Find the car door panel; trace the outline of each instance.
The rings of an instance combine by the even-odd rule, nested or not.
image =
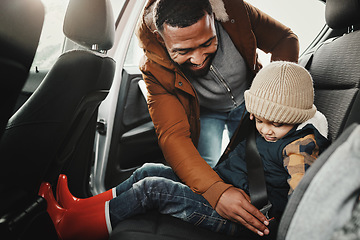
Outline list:
[[[152,162],[164,162],[163,156],[158,144],[157,138],[152,121],[149,114],[145,94],[141,88],[142,75],[138,67],[125,67],[122,73],[122,77],[119,94],[114,127],[112,135],[112,141],[109,152],[109,156],[105,180],[105,187],[108,188],[115,186],[130,175],[132,171],[145,163]]]

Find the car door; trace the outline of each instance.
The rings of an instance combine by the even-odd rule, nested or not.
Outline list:
[[[95,145],[94,167],[92,172],[91,191],[96,193],[117,185],[131,174],[133,170],[147,162],[164,162],[162,153],[158,145],[154,127],[149,114],[146,101],[146,89],[139,67],[139,62],[142,55],[142,51],[139,47],[134,32],[136,24],[146,1],[141,0],[139,1],[125,1],[124,7],[118,16],[115,40],[116,42],[113,48],[108,54],[113,56],[117,63],[114,81],[109,95],[101,105],[99,109],[98,121]]]
[[[125,178],[127,178],[132,171],[145,163],[152,162],[164,162],[163,156],[158,144],[157,138],[153,124],[149,114],[146,99],[147,90],[138,66],[138,60],[134,63],[128,60],[130,54],[128,51],[121,73],[121,77],[120,90],[118,96],[116,109],[114,117],[114,121],[108,159],[108,163],[106,168],[105,183],[106,188],[116,185]],[[135,50],[136,39],[134,36],[130,44],[129,50]],[[104,127],[105,120],[99,119],[99,130]]]

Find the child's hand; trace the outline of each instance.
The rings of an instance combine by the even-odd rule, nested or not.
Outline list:
[[[250,202],[250,198],[243,190],[232,187],[225,191],[220,198],[215,210],[223,217],[232,221],[239,223],[243,225],[250,230],[261,236],[268,235],[270,230],[265,226],[269,225],[269,222],[265,216],[254,206]]]

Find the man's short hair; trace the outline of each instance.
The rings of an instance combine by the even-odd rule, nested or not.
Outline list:
[[[177,27],[181,28],[190,26],[194,24],[200,20],[206,13],[212,16],[212,8],[209,0],[158,0],[155,7],[154,12],[154,20],[156,27],[158,31],[162,32],[164,24],[167,24],[173,27]]]

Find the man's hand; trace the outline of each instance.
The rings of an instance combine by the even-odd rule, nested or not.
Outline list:
[[[261,236],[269,234],[269,229],[265,226],[269,224],[269,223],[266,217],[254,206],[250,202],[250,197],[242,190],[237,188],[231,187],[223,193],[218,202],[215,210],[223,217],[232,221],[239,223],[243,225],[250,230]]]

